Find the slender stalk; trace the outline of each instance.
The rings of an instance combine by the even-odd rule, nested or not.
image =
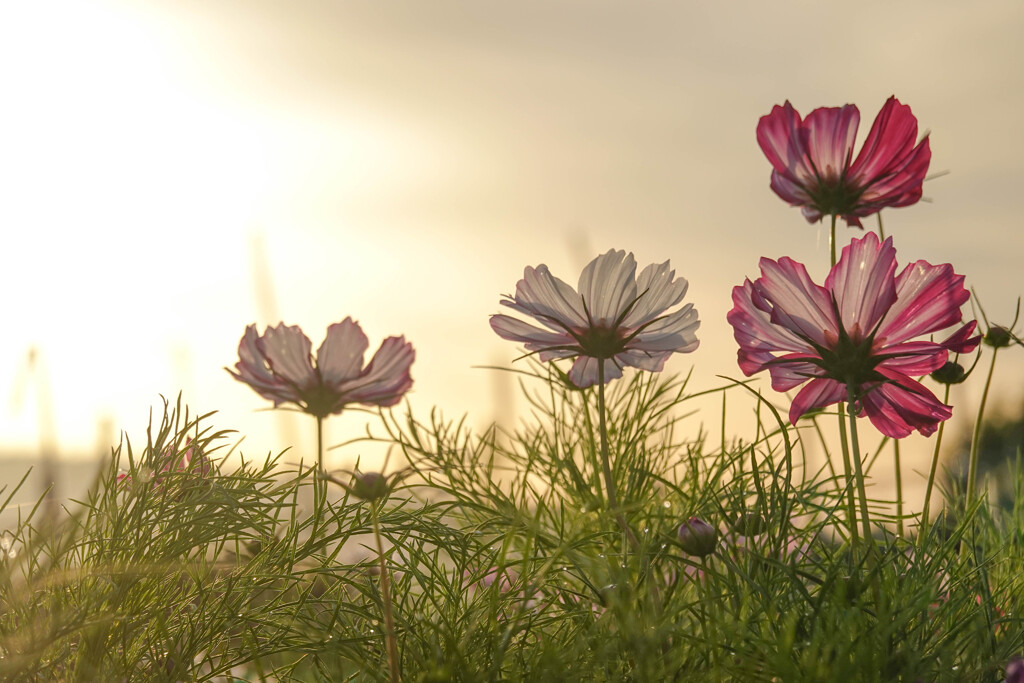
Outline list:
[[[830,241],[831,265],[833,267],[837,264],[836,248],[836,237],[837,215],[832,214],[831,218]]]
[[[606,410],[604,380],[604,359],[598,358],[598,405],[599,431],[602,465],[605,481],[608,504],[611,511],[620,517],[615,479],[611,470],[606,421]]]
[[[391,683],[396,683],[400,682],[399,657],[395,635],[390,588],[390,580],[383,549],[378,518],[376,502],[371,502],[370,509],[374,536],[379,559],[380,583],[384,621],[385,638],[388,662],[389,674]]]
[[[844,405],[841,401],[838,406],[839,429],[846,485],[847,507],[847,525],[850,533],[852,546],[856,546],[859,542],[859,536],[857,528],[855,495],[852,484],[854,478],[851,465],[850,454],[846,430],[846,419]]]
[[[921,517],[921,530],[919,533],[919,540],[923,541],[927,534],[930,523],[930,505],[937,468],[944,429],[946,422],[942,420],[939,424],[933,456],[926,488]],[[948,405],[951,387],[948,383],[945,388],[943,403]]]
[[[865,538],[869,541],[869,545],[874,546],[874,541],[870,525],[865,480],[861,463],[861,455],[855,414],[851,409],[849,413],[850,429],[850,440],[857,483],[861,512],[861,521]],[[848,404],[854,405],[855,397],[855,387],[848,384],[847,389]]]
[[[898,439],[893,439],[895,484],[896,488],[897,532],[900,538],[904,538],[903,502],[902,483],[901,460],[900,444]]]
[[[983,418],[999,348],[993,347],[992,357],[980,403],[972,437],[967,484],[967,507],[969,508],[973,501],[976,483],[977,464],[978,454],[983,427]]]

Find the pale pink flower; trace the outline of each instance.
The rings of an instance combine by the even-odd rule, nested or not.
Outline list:
[[[668,262],[648,265],[637,278],[635,257],[623,251],[610,250],[592,261],[585,267],[579,279],[578,291],[550,273],[546,265],[525,268],[523,279],[518,282],[515,296],[508,296],[500,303],[541,323],[541,328],[504,314],[493,315],[489,322],[497,334],[506,339],[523,343],[528,351],[537,352],[541,361],[576,357],[568,378],[581,389],[598,383],[598,363],[602,363],[605,383],[622,376],[622,367],[629,366],[653,372],[661,371],[667,359],[674,353],[692,352],[700,345],[695,334],[700,325],[697,312],[690,303],[669,313],[684,298],[688,285],[685,279],[676,277]]]
[[[826,215],[839,215],[851,226],[862,227],[860,218],[873,214],[885,207],[901,207],[916,203],[922,196],[922,185],[931,159],[928,136],[916,145],[918,126],[909,106],[903,105],[894,97],[890,97],[877,116],[855,161],[852,156],[860,115],[856,105],[816,109],[803,120],[788,101],[760,119],[757,128],[758,143],[774,168],[771,179],[771,187],[777,195],[794,206],[801,206],[804,217],[812,224]]]
[[[847,400],[847,386],[852,387],[856,404],[851,409],[866,414],[879,431],[892,438],[903,438],[914,430],[929,436],[953,412],[915,379],[942,367],[951,351],[962,353],[977,347],[979,336],[971,337],[977,322],[966,323],[944,342],[912,341],[918,336],[931,334],[962,323],[960,307],[970,296],[950,264],[935,266],[920,260],[897,272],[891,237],[881,244],[873,232],[847,246],[822,287],[812,282],[804,266],[788,258],[760,260],[762,277],[733,288],[734,307],[727,316],[739,344],[738,363],[746,376],[768,369],[774,390],[787,391],[806,383],[794,399],[788,416],[793,424],[806,412]]]
[[[260,395],[274,402],[275,407],[285,403],[294,403],[304,411],[318,417],[340,413],[347,404],[358,403],[367,405],[390,406],[397,404],[412,385],[410,368],[415,356],[412,345],[400,337],[388,337],[382,344],[367,366],[363,366],[364,354],[368,347],[368,340],[358,324],[349,317],[341,322],[330,325],[315,359],[311,356],[311,342],[298,326],[287,326],[282,323],[275,327],[268,327],[262,336],[258,335],[255,325],[249,325],[239,345],[239,361],[235,366],[238,372],[227,371],[237,379],[249,385]]]

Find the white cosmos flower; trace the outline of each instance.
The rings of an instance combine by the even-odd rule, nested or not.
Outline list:
[[[599,383],[599,369],[603,363],[603,378],[606,383],[622,376],[622,367],[629,366],[653,372],[661,371],[672,353],[692,352],[700,345],[695,333],[700,324],[697,312],[690,303],[669,313],[684,298],[688,285],[685,279],[676,277],[668,262],[648,265],[637,278],[635,256],[622,251],[611,250],[589,262],[580,276],[578,291],[550,273],[546,265],[525,268],[523,279],[518,282],[515,296],[506,296],[502,304],[539,322],[543,328],[504,314],[492,315],[490,323],[495,332],[504,339],[523,343],[528,351],[537,352],[541,361],[576,357],[568,377],[578,387],[587,387]]]

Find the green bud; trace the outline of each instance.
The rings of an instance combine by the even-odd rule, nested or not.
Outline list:
[[[1001,348],[1009,346],[1013,338],[1010,332],[1007,328],[996,325],[989,328],[983,339],[985,344],[994,348]]]
[[[387,497],[390,491],[388,482],[385,476],[379,473],[371,472],[367,473],[356,473],[353,480],[350,490],[353,495],[364,500],[372,501]]]
[[[739,516],[732,525],[734,531],[744,537],[751,537],[761,534],[765,529],[767,525],[766,521],[763,515],[755,512],[746,512]]]
[[[944,365],[930,375],[932,379],[942,384],[952,385],[961,383],[966,379],[967,375],[963,367],[958,362],[947,361]]]

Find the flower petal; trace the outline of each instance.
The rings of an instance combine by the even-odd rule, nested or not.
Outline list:
[[[524,343],[529,351],[537,351],[552,347],[575,346],[578,354],[578,344],[572,336],[564,332],[560,333],[542,329],[520,320],[503,314],[491,315],[490,324],[492,328],[498,335],[507,340]]]
[[[235,366],[237,373],[229,369],[227,370],[234,378],[247,384],[264,398],[274,401],[275,406],[287,401],[297,401],[301,398],[294,386],[276,376],[270,368],[259,347],[259,336],[254,325],[248,325],[238,347],[239,361]]]
[[[586,356],[579,356],[574,363],[568,374],[570,381],[579,388],[584,388],[598,384],[598,359]],[[622,376],[621,370],[612,359],[604,359],[604,382],[607,383]]]
[[[778,262],[763,257],[760,262],[762,277],[753,283],[754,288],[771,306],[771,323],[782,326],[802,338],[808,339],[821,346],[826,346],[826,332],[838,335],[838,325],[832,308],[829,292],[812,282],[803,265],[784,256]]]
[[[675,271],[670,268],[669,261],[659,264],[653,264],[646,266],[637,278],[636,287],[638,300],[622,323],[625,328],[636,329],[660,316],[668,309],[676,305],[682,301],[688,289],[688,281],[683,278],[675,279]]]
[[[287,326],[281,323],[275,327],[268,327],[263,336],[258,339],[257,344],[273,373],[296,387],[300,393],[308,391],[320,384],[312,364],[311,353],[311,342],[298,326]]]
[[[789,417],[791,424],[796,425],[798,419],[809,411],[831,405],[845,399],[847,395],[845,386],[834,380],[823,378],[818,378],[810,381],[797,395],[794,399],[789,412]]]
[[[361,328],[351,317],[346,317],[342,322],[329,325],[325,339],[317,351],[317,367],[323,384],[328,387],[333,387],[344,381],[357,377],[362,369],[365,351],[368,347],[368,340]]]
[[[787,100],[783,106],[774,106],[770,114],[762,117],[758,123],[756,133],[758,144],[776,171],[785,178],[795,184],[800,185],[815,178],[807,152],[806,134],[799,114]]]
[[[825,279],[825,288],[833,293],[839,309],[840,320],[846,331],[855,342],[860,342],[868,336],[896,300],[896,290],[893,276],[896,269],[896,258],[891,237],[880,244],[877,235],[870,231],[862,238],[854,240],[842,250],[841,258]]]
[[[628,343],[627,348],[645,351],[671,351],[681,353],[692,352],[700,345],[695,333],[700,326],[697,312],[690,303],[680,309],[651,323],[632,340]]]
[[[878,366],[908,376],[922,376],[935,371],[945,363],[948,357],[948,351],[941,344],[925,341],[903,343],[887,347],[873,355],[880,356],[890,356],[881,361]]]
[[[816,109],[808,115],[803,124],[807,132],[807,149],[809,158],[815,169],[818,182],[836,183],[844,176],[852,157],[852,150],[859,122],[859,111],[855,105],[846,105],[842,107],[825,107]]]
[[[860,398],[863,410],[874,426],[883,434],[892,438],[902,438],[908,436],[914,429],[926,436],[935,432],[939,423],[951,417],[952,409],[942,403],[924,386],[912,379],[897,372],[878,369],[889,381],[873,388]]]
[[[951,264],[933,266],[923,260],[909,265],[897,276],[895,284],[897,299],[888,312],[876,336],[877,343],[889,346],[946,328],[962,320],[960,308],[969,298],[969,292],[963,287],[964,277],[954,273]]]
[[[662,372],[665,363],[671,356],[673,351],[654,351],[634,349],[629,349],[614,356],[614,361],[621,366],[628,366],[651,372]]]
[[[341,393],[335,412],[339,411],[344,404],[355,402],[383,406],[391,406],[397,404],[414,383],[409,372],[411,365],[415,358],[415,352],[411,343],[405,341],[404,336],[386,338],[375,354],[361,376],[340,386]]]
[[[901,104],[893,95],[886,102],[876,117],[861,149],[856,159],[850,167],[850,181],[859,187],[864,187],[877,181],[878,178],[890,175],[896,169],[905,166],[907,158],[912,152],[917,135],[918,125],[910,107]]]
[[[501,303],[534,318],[551,329],[561,331],[567,328],[583,329],[588,325],[579,294],[563,281],[551,275],[546,265],[542,264],[536,268],[526,267],[524,271],[524,278],[517,283],[516,294],[513,300],[502,301]]]
[[[632,253],[627,254],[623,251],[610,250],[593,260],[584,268],[579,279],[579,294],[582,298],[585,309],[589,314],[589,323],[593,326],[610,326],[617,323],[620,316],[637,298],[637,287],[635,275],[636,263]]]

